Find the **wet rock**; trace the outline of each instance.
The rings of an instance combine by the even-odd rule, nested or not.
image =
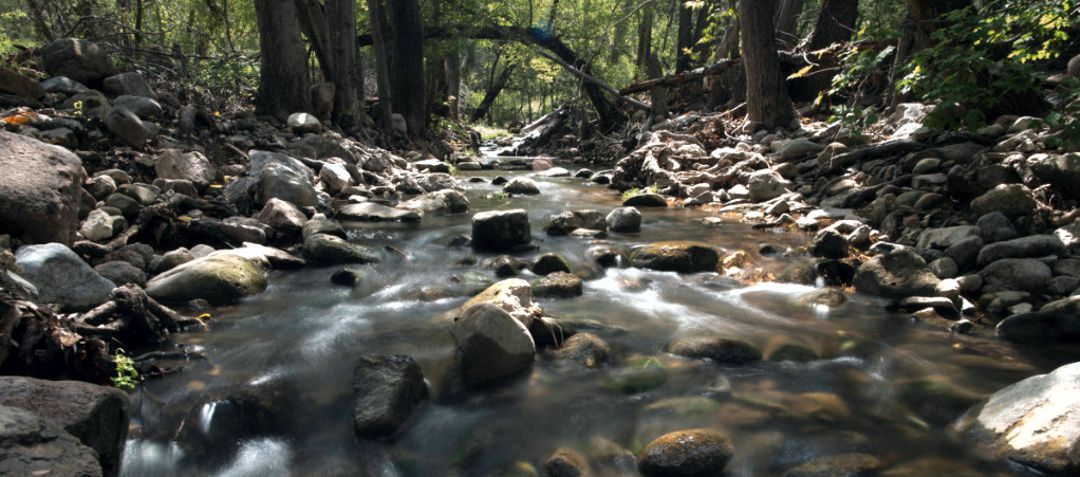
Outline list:
[[[364,269],[356,267],[347,267],[333,273],[331,276],[331,283],[338,285],[350,287],[355,287],[365,281],[367,274]]]
[[[485,268],[494,271],[497,277],[505,278],[518,275],[521,271],[530,265],[523,260],[504,255],[485,260],[481,265]]]
[[[1014,218],[1028,216],[1034,211],[1036,205],[1031,190],[1021,184],[1002,184],[971,201],[970,207],[976,214],[983,215],[997,211],[1008,217]]]
[[[52,475],[70,477],[99,477],[104,475],[93,450],[81,443],[74,437],[58,426],[24,409],[8,406],[0,406],[0,475],[21,476]]]
[[[23,246],[16,251],[16,263],[22,273],[20,275],[36,287],[43,302],[60,304],[63,309],[79,311],[88,309],[107,301],[115,284],[101,276],[69,248],[57,243]]]
[[[552,253],[548,253],[540,256],[535,259],[531,265],[531,270],[537,275],[546,275],[557,272],[565,272],[569,273],[571,271],[568,262],[560,255]]]
[[[654,193],[641,193],[630,197],[623,201],[622,205],[625,207],[637,207],[658,208],[667,207],[668,205],[667,200],[661,195]]]
[[[0,131],[0,165],[4,173],[0,175],[0,228],[27,243],[57,242],[69,245],[74,242],[76,231],[79,225],[79,213],[82,195],[81,187],[86,175],[80,159],[65,148],[49,145],[22,135]]]
[[[634,249],[631,255],[631,263],[633,267],[662,271],[669,271],[683,273],[711,272],[716,270],[720,255],[716,249],[704,243],[687,241],[672,241],[655,243]]]
[[[480,387],[517,374],[531,367],[535,357],[535,344],[526,326],[504,309],[491,302],[480,302],[463,308],[463,312],[455,319],[452,332],[457,348],[457,362],[467,386]]]
[[[583,283],[581,278],[576,275],[562,271],[552,273],[542,277],[535,282],[533,286],[534,293],[537,297],[556,298],[570,298],[583,295]]]
[[[168,149],[158,156],[154,164],[155,172],[159,178],[191,181],[200,191],[206,189],[214,180],[217,174],[215,168],[206,157],[197,151],[185,152],[175,149]]]
[[[1056,237],[1052,235],[1033,235],[1025,237],[994,243],[986,246],[979,252],[977,260],[978,265],[983,266],[1005,258],[1039,258],[1049,256],[1060,256],[1066,253],[1064,244]]]
[[[846,303],[848,299],[847,295],[843,291],[833,288],[822,288],[817,290],[811,291],[797,297],[795,301],[800,307],[806,307],[825,306],[831,308],[839,307]]]
[[[810,246],[811,254],[816,257],[820,257],[838,259],[847,257],[849,253],[849,244],[845,236],[831,228],[827,228],[818,232],[812,240]]]
[[[204,394],[194,396],[173,405],[167,412],[179,414],[178,418],[187,424],[180,427],[175,436],[170,435],[184,452],[184,457],[203,466],[214,466],[223,464],[240,449],[243,443],[259,437],[284,436],[293,424],[298,404],[295,397],[298,390],[282,381],[272,381],[255,386],[228,386],[214,389]]]
[[[398,208],[413,210],[422,214],[442,214],[446,215],[457,214],[462,214],[468,212],[470,205],[468,198],[461,192],[453,189],[446,189],[444,190],[427,193],[399,204]]]
[[[572,360],[588,368],[599,368],[609,361],[611,354],[610,346],[601,338],[591,333],[577,333],[566,340],[555,353],[556,357],[560,359]]]
[[[124,108],[119,107],[111,109],[105,118],[105,125],[109,132],[116,136],[126,145],[133,148],[140,148],[145,145],[149,137],[149,133],[143,121],[133,112]]]
[[[635,207],[621,207],[613,210],[609,213],[605,219],[608,228],[617,233],[635,233],[641,231],[642,215]]]
[[[942,297],[909,297],[900,301],[899,305],[901,309],[907,312],[916,312],[928,308],[932,309],[937,313],[943,317],[951,319],[959,319],[960,313],[953,301],[948,298]]]
[[[741,340],[713,337],[689,337],[675,340],[667,347],[670,353],[686,357],[698,359],[710,359],[720,364],[727,364],[738,365],[756,362],[762,360],[762,352],[756,346]]]
[[[341,206],[337,208],[337,218],[346,221],[381,222],[419,222],[421,218],[420,214],[412,210],[392,207],[372,202],[365,202],[363,203],[354,203]]]
[[[782,343],[769,350],[766,359],[773,362],[785,362],[804,363],[817,360],[819,357],[816,351],[809,347],[798,343]]]
[[[788,470],[781,477],[869,477],[875,475],[882,466],[879,460],[871,455],[853,453],[835,455],[819,458],[807,463]]]
[[[81,83],[95,83],[113,74],[114,69],[108,54],[96,44],[89,41],[70,38],[56,40],[38,50],[42,60],[42,66],[47,73],[52,76],[64,76]]]
[[[985,242],[989,244],[1016,238],[1019,234],[1010,219],[1002,213],[998,211],[993,211],[981,216],[978,220],[977,224],[981,230],[981,234]]]
[[[376,263],[381,260],[375,251],[363,246],[351,243],[339,237],[331,235],[318,233],[308,236],[304,241],[302,252],[305,259],[316,264],[328,265],[343,264],[359,264]]]
[[[106,477],[118,475],[128,427],[130,403],[127,394],[117,389],[76,381],[49,381],[30,378],[9,376],[0,378],[0,406],[11,406],[27,410],[69,433],[87,447],[92,450],[100,464],[101,473]],[[9,474],[14,475],[67,475],[66,474]],[[0,464],[0,474],[3,474],[4,464]]]
[[[286,123],[287,127],[291,128],[296,134],[317,133],[322,131],[323,127],[318,118],[313,115],[306,113],[293,113],[288,116]]]
[[[536,175],[543,177],[570,177],[571,174],[569,170],[561,167],[553,167],[540,172]]]
[[[509,180],[503,187],[503,191],[509,194],[526,195],[536,195],[540,193],[539,188],[535,181],[527,178],[519,177]]]
[[[119,286],[127,284],[134,284],[140,287],[145,287],[147,279],[146,273],[142,270],[127,262],[123,261],[111,261],[100,264],[94,267],[94,270],[105,279]]]
[[[573,210],[554,215],[550,219],[544,229],[548,235],[555,236],[565,236],[578,229],[606,230],[607,226],[604,215],[600,212],[595,210]]]
[[[1001,458],[1053,475],[1072,475],[1080,471],[1080,456],[1076,452],[1080,445],[1080,363],[1074,363],[1057,369],[1049,374],[1030,377],[993,394],[985,403],[975,407],[954,425],[975,442],[985,446]]]
[[[754,202],[762,202],[770,200],[780,196],[786,192],[786,188],[790,183],[773,170],[767,169],[763,169],[750,174],[747,184],[749,192],[749,199]]]
[[[980,273],[984,280],[984,288],[992,287],[998,290],[1015,290],[1034,291],[1042,289],[1051,278],[1052,272],[1046,264],[1038,260],[1032,259],[1004,259],[993,262],[983,269]]]
[[[360,357],[354,369],[352,381],[353,391],[353,413],[354,433],[361,439],[384,439],[397,435],[419,405],[428,399],[428,388],[421,368],[412,358],[403,355],[381,356],[364,355]]]
[[[899,299],[911,296],[928,296],[933,295],[940,280],[930,272],[925,262],[919,255],[908,249],[899,249],[891,252],[875,256],[865,262],[858,268],[853,283],[859,292]]]
[[[646,477],[710,477],[721,475],[734,453],[734,446],[730,438],[721,432],[705,429],[694,429],[674,432],[664,435],[649,443],[642,452],[638,464],[639,471]]]
[[[1024,313],[1013,315],[998,323],[995,331],[999,337],[1012,341],[1033,343],[1040,344],[1048,342],[1080,342],[1080,296],[1071,296],[1044,305],[1038,312]]]
[[[573,450],[565,448],[559,448],[544,462],[544,472],[547,477],[588,477],[593,475],[587,458],[579,453]]]
[[[343,239],[347,239],[347,235],[343,227],[337,222],[327,218],[322,214],[316,214],[304,224],[302,235],[305,240],[312,235],[319,234],[325,234],[338,237]]]
[[[514,209],[512,210],[500,210],[483,212],[475,214],[472,219],[472,241],[473,247],[479,250],[500,251],[509,251],[522,248],[531,242],[531,232],[527,212],[523,209]]]
[[[159,301],[169,303],[182,303],[197,299],[203,299],[215,305],[231,303],[243,297],[259,293],[266,289],[269,263],[265,258],[257,259],[230,251],[218,251],[178,266],[150,280],[147,284],[147,294]]]

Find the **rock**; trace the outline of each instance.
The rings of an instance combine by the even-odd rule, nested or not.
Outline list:
[[[483,291],[462,305],[458,315],[460,316],[471,307],[486,303],[494,305],[508,313],[527,327],[532,325],[534,319],[541,315],[541,310],[533,302],[532,289],[528,282],[521,279],[508,279],[496,283],[489,286]]]
[[[827,228],[818,232],[811,241],[810,246],[811,254],[816,257],[839,259],[847,257],[849,253],[849,244],[845,236],[831,228]]]
[[[445,189],[443,190],[427,193],[409,200],[398,205],[399,208],[413,210],[422,214],[440,214],[447,215],[462,214],[468,212],[470,205],[468,198],[462,192],[452,189]]]
[[[331,283],[338,285],[350,287],[355,287],[364,282],[367,277],[367,273],[363,268],[357,267],[347,267],[333,273],[331,276]]]
[[[162,194],[167,194],[168,192],[172,192],[190,197],[195,197],[199,196],[199,191],[193,183],[187,180],[171,179],[163,179],[159,178],[154,180],[153,185],[161,190]]]
[[[955,278],[960,273],[960,268],[956,261],[949,257],[945,257],[932,261],[928,266],[929,270],[936,276],[941,279]]]
[[[113,109],[105,116],[105,125],[108,130],[122,141],[127,146],[134,148],[140,148],[145,145],[149,137],[149,133],[145,125],[140,118],[131,111],[124,108],[118,107]]]
[[[333,195],[337,194],[347,187],[353,185],[353,179],[344,165],[339,164],[327,163],[322,166],[319,172],[319,179],[324,185],[328,193]]]
[[[920,233],[916,245],[918,248],[927,249],[934,248],[944,250],[956,243],[972,237],[979,237],[982,231],[978,226],[962,225],[952,227],[925,229]]]
[[[712,272],[716,270],[719,259],[719,252],[714,248],[701,242],[681,241],[672,241],[670,242],[660,242],[640,247],[634,249],[631,255],[631,265],[635,267],[661,271],[668,271],[684,273]]]
[[[104,474],[93,450],[83,444],[60,427],[24,409],[8,406],[0,406],[0,475],[27,476],[100,477]]]
[[[380,259],[376,252],[365,247],[351,243],[339,237],[326,234],[319,233],[310,235],[304,240],[303,249],[303,257],[307,260],[316,264],[326,265],[345,264],[357,264],[378,263]]]
[[[122,216],[114,216],[101,209],[92,210],[79,229],[79,233],[88,240],[95,242],[100,242],[112,237],[126,226],[126,222]]]
[[[183,401],[175,402],[164,411],[176,415],[173,422],[183,422],[195,424],[181,426],[172,438],[186,459],[193,459],[204,468],[216,468],[223,465],[242,448],[244,443],[262,437],[283,437],[293,423],[299,404],[295,396],[299,391],[285,380],[272,380],[256,385],[229,385],[215,387],[204,393],[195,393]]]
[[[986,447],[1001,458],[1032,468],[1036,471],[1056,475],[1074,475],[1080,471],[1080,418],[1080,363],[1074,363],[1059,368],[1050,373],[1031,377],[996,392],[985,402],[973,408],[954,425],[958,429],[975,442]]]
[[[1065,154],[1035,154],[1028,158],[1025,164],[1029,165],[1033,173],[1044,183],[1051,184],[1058,187],[1075,200],[1080,198],[1080,154],[1073,153]]]
[[[1071,343],[1080,342],[1080,298],[1073,296],[1045,305],[1042,310],[1035,312],[1021,313],[1010,316],[998,323],[995,330],[998,337],[1011,341],[1029,343],[1039,345],[1056,342],[1064,342]]]
[[[504,309],[491,302],[480,302],[469,306],[463,306],[463,313],[454,320],[452,332],[457,348],[457,360],[466,384],[473,387],[480,387],[517,374],[530,368],[535,358],[535,344],[526,326]]]
[[[668,351],[673,354],[698,359],[710,359],[720,364],[741,365],[761,361],[763,352],[755,346],[742,340],[713,337],[691,337],[678,339],[669,345]]]
[[[505,278],[518,275],[521,271],[529,266],[527,262],[510,256],[503,255],[482,261],[482,266],[495,272],[496,276]]]
[[[981,235],[987,244],[1017,238],[1019,234],[1010,220],[1002,213],[998,211],[993,211],[982,216],[978,219],[977,224],[981,230]]]
[[[1072,58],[1069,62],[1067,66],[1067,75],[1076,78],[1080,78],[1080,54]]]
[[[640,194],[634,195],[624,200],[622,204],[625,207],[638,207],[657,208],[668,207],[667,200],[661,195],[654,193],[642,193]]]
[[[531,179],[520,177],[510,179],[503,187],[503,191],[509,194],[528,195],[536,195],[540,193],[538,185]]]
[[[612,353],[608,344],[601,338],[591,333],[577,333],[565,340],[555,353],[556,358],[571,360],[587,368],[599,368],[608,362]]]
[[[113,96],[137,96],[156,99],[156,96],[144,77],[140,74],[136,72],[127,72],[104,78],[103,83],[105,92]]]
[[[713,477],[723,474],[724,469],[733,456],[735,450],[731,440],[728,436],[717,431],[706,429],[694,429],[668,433],[654,440],[645,447],[639,458],[638,469],[646,477]]]
[[[530,268],[534,273],[541,276],[557,272],[571,272],[568,262],[561,256],[554,253],[548,253],[535,258]]]
[[[0,229],[27,243],[57,242],[69,245],[73,243],[79,224],[79,214],[82,198],[82,184],[87,176],[78,157],[66,149],[49,145],[28,137],[0,130],[0,170],[5,171],[0,176]]]
[[[544,462],[544,471],[546,477],[588,477],[593,475],[586,457],[575,451],[565,448],[559,448]]]
[[[984,289],[991,287],[997,290],[1013,290],[1036,291],[1042,289],[1050,279],[1052,275],[1050,268],[1043,262],[1033,259],[1004,259],[993,262],[983,269],[980,273],[984,280]]]
[[[203,299],[215,305],[232,303],[241,298],[259,293],[266,289],[268,276],[269,260],[263,257],[253,258],[234,251],[217,251],[205,256],[185,263],[155,277],[147,283],[147,294],[159,301],[169,303],[183,303],[197,299]]]
[[[173,250],[164,254],[161,260],[153,270],[153,272],[159,274],[195,259],[195,258],[189,250],[185,248],[178,248],[180,249]]]
[[[978,254],[985,244],[984,240],[977,236],[972,236],[958,241],[954,243],[945,250],[945,256],[951,259],[961,270],[975,264]]]
[[[573,210],[554,215],[550,218],[549,222],[544,229],[548,235],[555,236],[565,236],[578,229],[606,230],[607,226],[604,216],[601,212],[594,210]]]
[[[316,116],[306,113],[294,113],[289,115],[286,122],[287,127],[291,128],[296,134],[316,133],[321,132],[323,128],[322,124]]]
[[[938,170],[942,162],[941,159],[931,157],[919,160],[914,166],[912,170],[913,174],[918,175],[930,173]]]
[[[805,138],[797,138],[786,143],[780,148],[779,153],[782,160],[786,162],[804,158],[812,155],[816,156],[827,147]]]
[[[12,376],[0,378],[0,405],[21,408],[31,412],[69,433],[95,453],[103,476],[118,476],[128,428],[130,403],[126,393],[117,389],[76,381],[51,381]]]
[[[442,173],[449,173],[451,169],[449,164],[438,159],[432,158],[431,159],[427,159],[416,161],[412,163],[417,170],[429,172]]]
[[[36,287],[43,302],[60,304],[64,309],[79,311],[86,310],[107,301],[115,284],[102,277],[68,247],[58,243],[23,246],[16,251],[16,264],[22,272],[20,275]]]
[[[536,175],[543,177],[555,178],[556,177],[570,177],[571,175],[570,171],[564,168],[560,167],[553,167],[540,172]]]
[[[196,151],[186,152],[176,149],[168,149],[158,156],[154,164],[154,170],[159,178],[191,181],[200,191],[204,190],[213,182],[217,175],[216,169],[205,156]]]
[[[531,232],[527,212],[523,209],[514,209],[510,210],[502,210],[488,211],[475,214],[472,219],[472,241],[473,247],[479,250],[496,251],[509,251],[521,248],[528,245],[531,241]]]
[[[750,174],[747,185],[749,192],[749,199],[754,202],[762,202],[770,200],[780,196],[786,192],[786,188],[790,183],[773,170],[769,169],[762,169],[754,172]]]
[[[34,100],[40,98],[45,95],[46,91],[43,86],[33,79],[21,74],[15,70],[5,67],[0,67],[0,92],[8,93],[17,96]]]
[[[413,210],[391,207],[373,202],[364,202],[362,203],[353,203],[344,205],[337,208],[337,218],[344,221],[381,222],[419,222],[421,218],[420,214]]]
[[[141,119],[157,119],[164,115],[164,109],[161,104],[155,100],[147,97],[126,95],[115,98],[112,103],[114,107],[124,108],[129,110],[135,114]]]
[[[392,128],[395,133],[399,136],[403,137],[408,135],[408,126],[406,120],[401,114],[395,113],[391,115],[392,123]]]
[[[322,214],[316,214],[311,219],[306,222],[303,228],[302,236],[305,240],[312,235],[319,234],[325,234],[335,236],[344,239],[348,238],[344,228],[338,222],[328,219]]]
[[[272,198],[284,200],[300,207],[308,207],[316,205],[316,192],[314,188],[314,172],[301,162],[283,154],[264,151],[251,151],[251,175],[256,181],[255,190],[257,203],[262,204]]]
[[[863,263],[857,270],[853,283],[855,287],[859,292],[899,299],[911,296],[928,296],[933,295],[940,280],[928,269],[924,260],[912,251],[907,249],[900,249],[875,256]]]
[[[354,407],[353,418],[355,434],[361,439],[383,439],[392,437],[399,433],[406,422],[419,406],[428,399],[428,388],[421,368],[412,358],[403,355],[381,356],[364,355],[360,357],[354,370],[352,379]]]
[[[641,231],[642,215],[635,207],[621,207],[613,210],[607,215],[606,219],[607,227],[614,232],[623,233],[635,233]]]
[[[580,277],[570,273],[560,271],[549,274],[538,279],[533,286],[534,293],[537,297],[558,298],[570,298],[583,295],[583,283]]]
[[[147,281],[147,277],[144,271],[128,262],[116,260],[103,263],[94,267],[94,270],[105,279],[119,286],[127,284],[134,284],[140,287],[145,287]]]
[[[1074,253],[1080,251],[1080,222],[1075,222],[1073,223],[1056,229],[1053,234],[1057,238],[1059,239],[1069,252]]]
[[[54,76],[40,83],[40,85],[46,92],[53,93],[58,93],[70,96],[89,91],[86,86],[72,79],[62,76]]]
[[[782,477],[869,477],[875,475],[882,466],[879,460],[871,455],[853,453],[835,455],[819,458],[807,463],[788,470],[782,474]]]
[[[960,313],[951,299],[944,297],[908,297],[900,301],[899,305],[901,309],[907,312],[916,312],[923,309],[930,308],[943,317],[951,319],[959,319]]]
[[[95,83],[113,74],[114,69],[108,54],[96,44],[89,41],[70,38],[56,40],[38,50],[41,56],[43,69],[51,76],[64,76],[81,83]]]
[[[1020,184],[1002,184],[971,201],[970,207],[977,215],[984,215],[996,211],[1000,212],[1004,215],[1012,218],[1028,216],[1034,212],[1036,205],[1031,190]]]
[[[1025,237],[990,244],[981,249],[977,258],[977,265],[983,266],[1005,258],[1040,258],[1050,256],[1063,256],[1066,251],[1064,244],[1054,235],[1033,235]]]
[[[269,226],[277,233],[281,236],[291,238],[300,236],[307,221],[306,215],[298,208],[294,205],[290,203],[276,198],[272,198],[266,202],[263,208],[255,218],[261,222]]]

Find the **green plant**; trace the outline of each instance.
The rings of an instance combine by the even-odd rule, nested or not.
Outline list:
[[[140,374],[135,367],[135,362],[130,356],[126,355],[123,349],[117,349],[113,358],[114,372],[112,379],[112,383],[114,387],[124,390],[132,390],[141,380]]]
[[[1058,134],[1048,138],[1048,146],[1073,151],[1080,149],[1080,78],[1069,78],[1062,88],[1063,93],[1061,101],[1064,106],[1061,111],[1054,111],[1047,115],[1045,119],[1046,125],[1053,129],[1058,130]]]
[[[647,193],[652,193],[654,194],[659,192],[659,185],[653,184],[643,189],[635,187],[625,191],[622,194],[622,198],[624,201],[632,197],[640,195]]]

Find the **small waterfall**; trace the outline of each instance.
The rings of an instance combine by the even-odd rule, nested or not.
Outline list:
[[[199,423],[199,428],[203,434],[209,434],[214,413],[218,404],[217,400],[204,404],[200,410]]]

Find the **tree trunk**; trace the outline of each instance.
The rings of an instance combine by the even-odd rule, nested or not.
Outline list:
[[[717,62],[734,57],[738,52],[740,33],[738,18],[731,18],[728,22],[727,28],[722,39],[717,45],[715,52],[715,61]],[[709,98],[707,104],[708,110],[713,110],[728,102],[733,97],[732,93],[731,85],[726,85],[720,75],[709,78],[711,82]],[[729,0],[729,6],[735,10],[735,0]]]
[[[646,5],[643,9],[638,27],[638,39],[636,59],[636,64],[640,67],[645,68],[648,60],[652,54],[652,36],[654,15],[651,6]]]
[[[807,41],[806,50],[810,52],[821,50],[837,43],[844,43],[850,41],[856,28],[859,14],[858,5],[858,0],[824,0],[813,31]],[[805,77],[792,80],[789,84],[793,98],[803,101],[815,100],[821,92],[830,89],[836,68],[839,66],[835,58],[821,58],[818,65]]]
[[[652,113],[655,123],[663,120],[667,117],[669,110],[668,104],[667,89],[663,85],[650,90],[652,106]],[[655,54],[649,57],[647,61],[647,73],[649,77],[658,78],[663,76],[663,72],[659,61]]]
[[[347,130],[353,129],[363,124],[362,116],[362,104],[363,80],[357,56],[357,47],[350,40],[356,37],[355,10],[355,2],[351,0],[326,0],[325,6],[317,0],[298,0],[298,7],[305,33],[311,41],[325,80],[334,84],[332,115],[333,122]]]
[[[460,59],[457,52],[449,52],[444,59],[444,64],[449,112],[449,117],[455,121],[460,121],[461,72],[461,66]]]
[[[310,110],[307,68],[307,56],[300,34],[296,6],[293,0],[255,0],[256,19],[258,24],[261,63],[259,86],[255,103],[257,112],[284,120],[289,114]]]
[[[743,39],[743,62],[745,66],[747,87],[747,130],[786,128],[791,126],[796,116],[784,82],[775,43],[775,34],[772,21],[775,0],[739,0],[739,21]]]
[[[972,5],[972,0],[907,0],[908,15],[903,28],[903,34],[898,44],[893,66],[890,75],[890,107],[894,107],[907,98],[896,91],[896,85],[903,67],[914,54],[932,45],[933,41],[932,34],[945,25],[942,17],[948,13]]]
[[[490,109],[502,91],[508,84],[515,65],[508,64],[497,78],[492,81],[481,102],[473,112],[471,116],[471,122],[478,122],[487,115]]]
[[[424,52],[423,42],[424,38],[423,27],[419,0],[392,0],[390,4],[389,14],[392,33],[391,45],[394,53],[390,69],[393,111],[403,116],[408,126],[410,137],[421,138],[427,130],[425,107]]]
[[[53,35],[45,19],[45,16],[41,6],[38,0],[26,0],[27,2],[28,9],[36,34],[43,43],[49,43],[54,39]]]
[[[379,98],[378,109],[378,122],[385,129],[390,129],[392,124],[392,98],[389,79],[389,61],[387,56],[386,41],[388,26],[381,0],[367,0],[370,28],[372,35],[373,56],[375,57],[376,69],[375,75]]]
[[[798,21],[802,14],[804,6],[804,0],[783,0],[778,8],[776,20],[776,27],[778,39],[781,43],[787,47],[791,47],[795,45],[799,42],[798,31]]]
[[[674,0],[679,3],[678,10],[678,20],[676,62],[676,73],[680,73],[691,69],[692,63],[692,54],[694,39],[694,33],[693,10],[686,5],[682,0]]]

